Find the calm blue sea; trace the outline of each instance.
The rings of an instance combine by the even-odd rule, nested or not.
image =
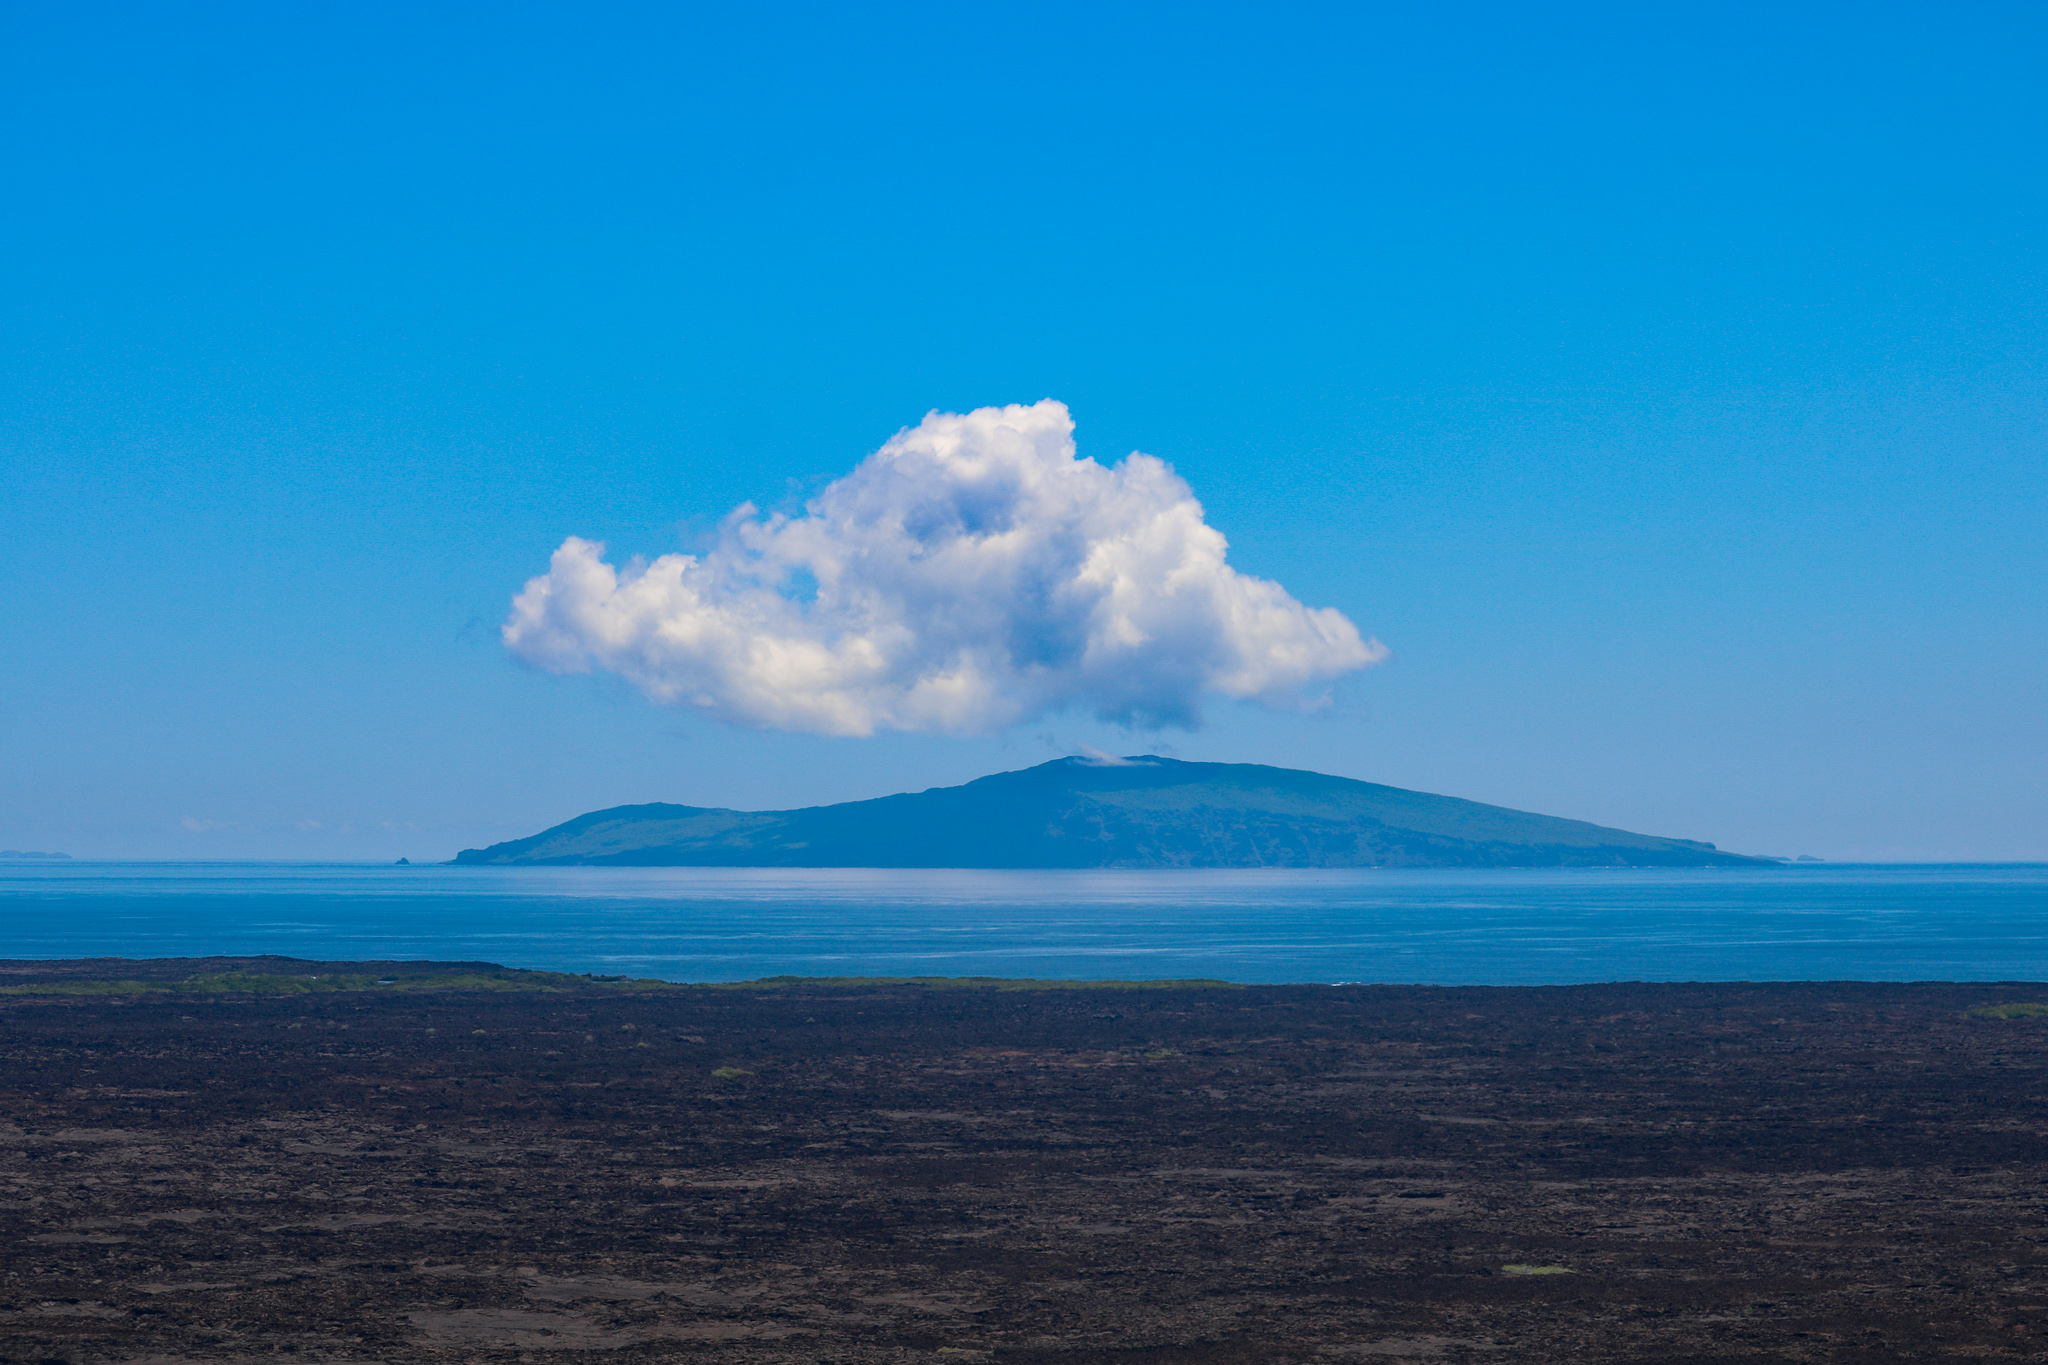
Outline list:
[[[77,863],[0,865],[0,958],[276,953],[318,959],[483,960],[523,967],[686,980],[732,980],[774,975],[979,975],[1084,978],[1214,977],[1246,982],[1561,983],[1619,980],[1947,979],[2048,981],[2048,865],[1792,866],[1754,870],[1026,872],[708,869],[522,869],[338,865]]]

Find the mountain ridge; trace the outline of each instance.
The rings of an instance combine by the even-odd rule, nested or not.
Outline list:
[[[1655,836],[1301,770],[1132,756],[1120,759],[1068,758],[947,787],[828,805],[769,812],[651,803],[591,811],[529,837],[458,853],[459,865],[1057,868],[1700,866],[1760,865],[1772,861],[1725,852],[1701,841]]]

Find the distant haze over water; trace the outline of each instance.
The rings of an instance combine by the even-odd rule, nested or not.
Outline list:
[[[1631,870],[998,871],[810,869],[364,867],[359,865],[74,863],[0,868],[0,956],[14,958],[202,956],[272,953],[315,959],[484,960],[522,967],[710,982],[784,974],[1151,978],[1215,977],[1245,982],[1363,981],[1506,985],[1628,980],[2048,980],[2048,865],[1831,866]]]

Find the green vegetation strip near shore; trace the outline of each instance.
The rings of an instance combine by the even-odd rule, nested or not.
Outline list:
[[[1098,980],[1057,979],[1021,979],[975,976],[971,977],[819,977],[779,976],[753,980],[702,984],[713,989],[736,990],[902,986],[918,986],[943,990],[974,989],[1002,991],[1111,990],[1185,989],[1243,989],[1242,984],[1216,979]]]
[[[219,995],[224,994],[292,995],[360,991],[480,990],[497,991],[556,991],[597,986],[670,986],[665,982],[624,982],[553,973],[509,971],[502,975],[476,973],[410,974],[393,977],[347,974],[294,975],[279,973],[241,972],[204,973],[180,980],[57,981],[0,987],[0,995],[33,995],[127,996],[153,994]]]
[[[501,973],[424,973],[381,976],[370,974],[297,974],[239,971],[204,973],[178,980],[73,980],[41,982],[0,987],[0,995],[121,997],[160,994],[201,995],[299,995],[341,992],[475,990],[510,992],[557,992],[583,990],[680,991],[696,989],[731,990],[779,990],[817,988],[919,987],[942,990],[974,989],[1003,991],[1130,990],[1186,988],[1243,989],[1236,983],[1207,979],[1131,981],[1111,980],[1019,979],[988,977],[813,977],[781,976],[738,982],[690,983],[506,969]]]
[[[1967,1011],[1970,1015],[1981,1018],[2007,1020],[2034,1017],[2048,1016],[2048,1003],[2034,1002],[2017,1002],[1979,1007]]]

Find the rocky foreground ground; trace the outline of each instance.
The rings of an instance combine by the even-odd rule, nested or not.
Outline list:
[[[869,1362],[944,1359],[1071,1365],[1402,1360],[1509,1362],[1963,1361],[2048,1358],[2048,1086],[2048,987],[2037,985],[1630,985],[1537,989],[1334,987],[1001,990],[905,984],[684,988],[427,965],[262,961],[0,964],[0,1359],[10,1362],[517,1361]]]

